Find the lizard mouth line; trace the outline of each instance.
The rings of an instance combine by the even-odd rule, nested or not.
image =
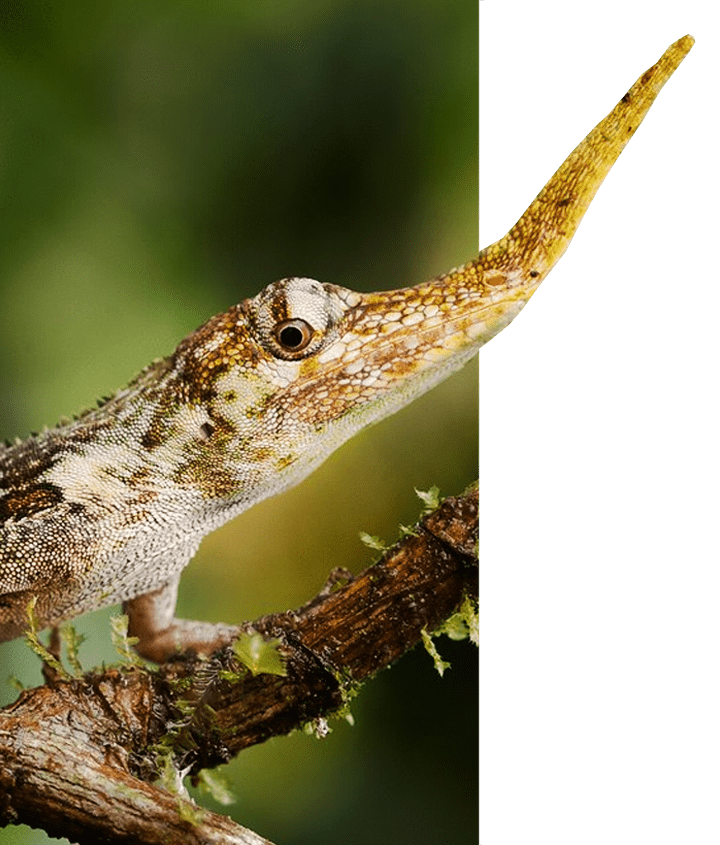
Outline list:
[[[424,347],[427,352],[444,349],[442,342],[430,342],[434,334],[438,341],[448,336],[443,325],[426,328],[405,327],[392,332],[382,338],[369,338],[359,346],[351,358],[341,357],[337,362],[326,367],[322,375],[323,380],[331,380],[337,378],[344,378],[361,380],[371,372],[379,372],[385,364],[397,360],[393,352],[409,342],[418,347]],[[423,368],[421,355],[414,360],[415,367],[412,371]],[[428,361],[426,366],[432,366],[433,362]],[[447,355],[452,355],[453,351],[448,351]]]
[[[521,291],[515,290],[508,292],[508,296],[491,302],[481,300],[471,311],[465,310],[454,319],[445,317],[430,325],[417,324],[407,326],[398,324],[398,328],[381,335],[374,334],[362,340],[362,327],[356,332],[362,343],[348,361],[347,353],[338,357],[337,362],[324,364],[324,377],[336,377],[349,367],[353,368],[360,361],[365,361],[366,367],[375,364],[374,369],[378,369],[387,361],[395,360],[397,356],[391,353],[399,346],[409,342],[421,351],[441,353],[445,350],[446,356],[426,360],[422,366],[422,354],[416,355],[421,369],[443,364],[449,357],[462,353],[471,346],[478,348],[495,334],[493,326],[509,312],[519,310],[533,293],[533,289]],[[461,342],[453,342],[448,349],[449,339],[463,337]]]

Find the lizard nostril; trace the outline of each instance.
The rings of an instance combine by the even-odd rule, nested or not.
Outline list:
[[[302,350],[307,347],[313,337],[314,331],[308,323],[299,319],[293,319],[279,323],[275,328],[274,334],[277,341],[284,350],[291,352],[297,352]]]

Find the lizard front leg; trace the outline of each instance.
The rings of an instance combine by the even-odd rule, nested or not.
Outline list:
[[[227,645],[239,635],[240,629],[235,626],[174,618],[179,582],[179,575],[158,589],[123,602],[123,611],[128,617],[128,636],[139,638],[135,649],[142,657],[161,664],[178,652],[191,649],[199,653],[209,654]]]

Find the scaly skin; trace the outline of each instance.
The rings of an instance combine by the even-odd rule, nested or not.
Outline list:
[[[675,43],[571,154],[507,236],[482,251],[475,261],[425,284],[393,291],[364,294],[307,279],[284,279],[210,320],[184,340],[170,358],[154,362],[121,392],[75,420],[0,451],[0,640],[12,639],[25,629],[28,602],[37,597],[36,614],[43,627],[106,605],[123,602],[130,618],[130,633],[140,637],[139,652],[160,661],[180,647],[208,651],[229,642],[237,629],[173,618],[179,577],[204,535],[257,502],[298,483],[342,443],[366,425],[387,416],[461,367],[479,348],[512,321],[567,248],[594,194],[663,86],[694,43],[688,35]]]

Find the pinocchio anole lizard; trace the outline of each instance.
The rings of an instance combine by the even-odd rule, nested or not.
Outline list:
[[[365,426],[392,413],[461,367],[485,343],[510,323],[564,253],[596,191],[664,85],[694,43],[688,35],[673,44],[569,156],[510,232],[468,264],[419,286],[367,294],[304,278],[287,278],[271,284],[254,297],[213,318],[183,340],[172,355],[151,364],[114,396],[65,424],[0,449],[0,641],[14,638],[25,630],[28,604],[36,597],[35,613],[41,626],[53,625],[99,607],[123,602],[140,654],[161,662],[177,649],[212,650],[231,641],[237,628],[174,618],[179,577],[204,535],[261,500],[297,484],[341,444]]]

